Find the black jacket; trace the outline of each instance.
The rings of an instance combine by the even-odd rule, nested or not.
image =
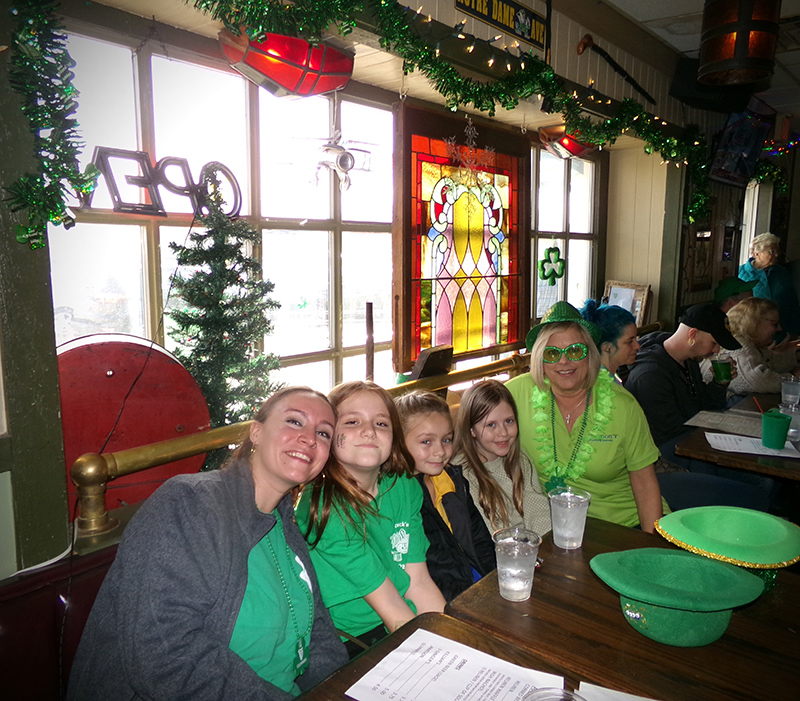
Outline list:
[[[443,496],[443,504],[453,531],[449,529],[434,505],[430,493],[423,482],[424,475],[416,475],[422,486],[423,500],[421,511],[425,534],[430,544],[427,554],[427,566],[433,579],[448,602],[465,590],[474,582],[472,567],[482,576],[495,569],[496,565],[494,543],[482,517],[474,504],[460,466],[448,465],[445,469],[453,481],[456,491]]]
[[[641,340],[641,348],[625,382],[625,388],[633,394],[644,411],[655,443],[659,446],[688,430],[683,423],[702,410],[720,410],[726,407],[726,388],[716,383],[704,384],[698,363],[692,359],[686,360],[683,367],[669,355],[663,346],[664,341],[670,337],[670,333],[659,332],[646,335]]]

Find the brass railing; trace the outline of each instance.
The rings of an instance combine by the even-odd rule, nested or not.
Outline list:
[[[200,454],[242,441],[252,422],[248,421],[222,427],[191,435],[107,454],[88,453],[80,456],[71,467],[71,478],[77,489],[78,497],[78,516],[75,522],[79,537],[94,536],[113,531],[119,523],[107,513],[105,505],[106,486],[109,481],[153,467]],[[529,354],[517,354],[473,368],[443,375],[411,381],[387,389],[393,395],[399,395],[416,389],[437,390],[502,373],[516,376],[524,372],[529,363]],[[663,328],[661,322],[638,329],[640,335]]]

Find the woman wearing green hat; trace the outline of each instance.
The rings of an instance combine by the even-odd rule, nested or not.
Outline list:
[[[506,385],[517,403],[523,450],[533,459],[546,491],[565,484],[588,491],[592,496],[588,515],[628,526],[640,525],[643,530],[653,532],[655,522],[668,507],[662,500],[653,465],[659,456],[643,412],[636,400],[607,373],[600,373],[600,359],[596,344],[600,337],[600,329],[584,319],[576,309],[566,302],[557,302],[529,333],[526,342],[531,354],[531,373],[511,379]]]

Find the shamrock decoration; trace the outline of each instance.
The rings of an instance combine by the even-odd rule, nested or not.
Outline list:
[[[566,265],[566,261],[560,258],[560,250],[557,246],[545,249],[544,258],[538,262],[539,276],[541,280],[547,280],[548,284],[552,286],[556,284],[556,280],[562,278],[565,272]]]

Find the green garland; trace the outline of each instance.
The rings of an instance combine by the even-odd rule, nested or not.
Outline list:
[[[356,16],[366,9],[376,18],[381,46],[403,57],[405,72],[417,70],[424,74],[453,111],[460,105],[472,106],[493,116],[497,104],[511,110],[522,100],[538,94],[550,103],[553,111],[562,113],[569,132],[580,137],[583,142],[599,146],[612,143],[628,129],[644,140],[646,153],[658,152],[665,161],[688,165],[692,190],[686,208],[687,219],[694,221],[710,214],[706,139],[695,126],[688,127],[680,138],[664,135],[665,122],[650,114],[636,101],[627,99],[622,102],[614,115],[606,119],[592,118],[584,115],[584,106],[576,95],[567,91],[563,82],[546,63],[530,52],[512,58],[515,68],[504,77],[484,82],[462,76],[455,67],[439,54],[436,43],[421,37],[414,27],[415,12],[393,0],[297,0],[291,5],[284,5],[281,0],[249,0],[244,4],[237,0],[194,0],[194,5],[222,22],[235,33],[243,24],[252,38],[270,32],[302,37],[317,42],[325,29],[335,24],[345,36],[356,26]]]
[[[755,180],[759,183],[768,182],[772,182],[777,193],[784,194],[788,193],[789,189],[788,181],[784,170],[777,164],[771,161],[765,160],[759,160],[756,167],[754,174],[751,180]]]
[[[9,81],[13,90],[23,96],[22,111],[27,115],[34,138],[34,149],[38,164],[37,173],[24,175],[6,189],[9,194],[7,201],[12,211],[28,209],[28,226],[16,225],[15,230],[17,241],[27,244],[33,249],[45,246],[48,221],[68,228],[75,224],[65,205],[66,184],[77,194],[86,194],[94,190],[99,172],[90,164],[84,174],[80,172],[78,161],[81,145],[77,131],[78,123],[72,116],[77,108],[77,92],[72,84],[74,63],[66,50],[66,37],[53,15],[57,3],[49,0],[18,0],[10,13],[17,19],[17,27],[13,34],[13,51]]]

